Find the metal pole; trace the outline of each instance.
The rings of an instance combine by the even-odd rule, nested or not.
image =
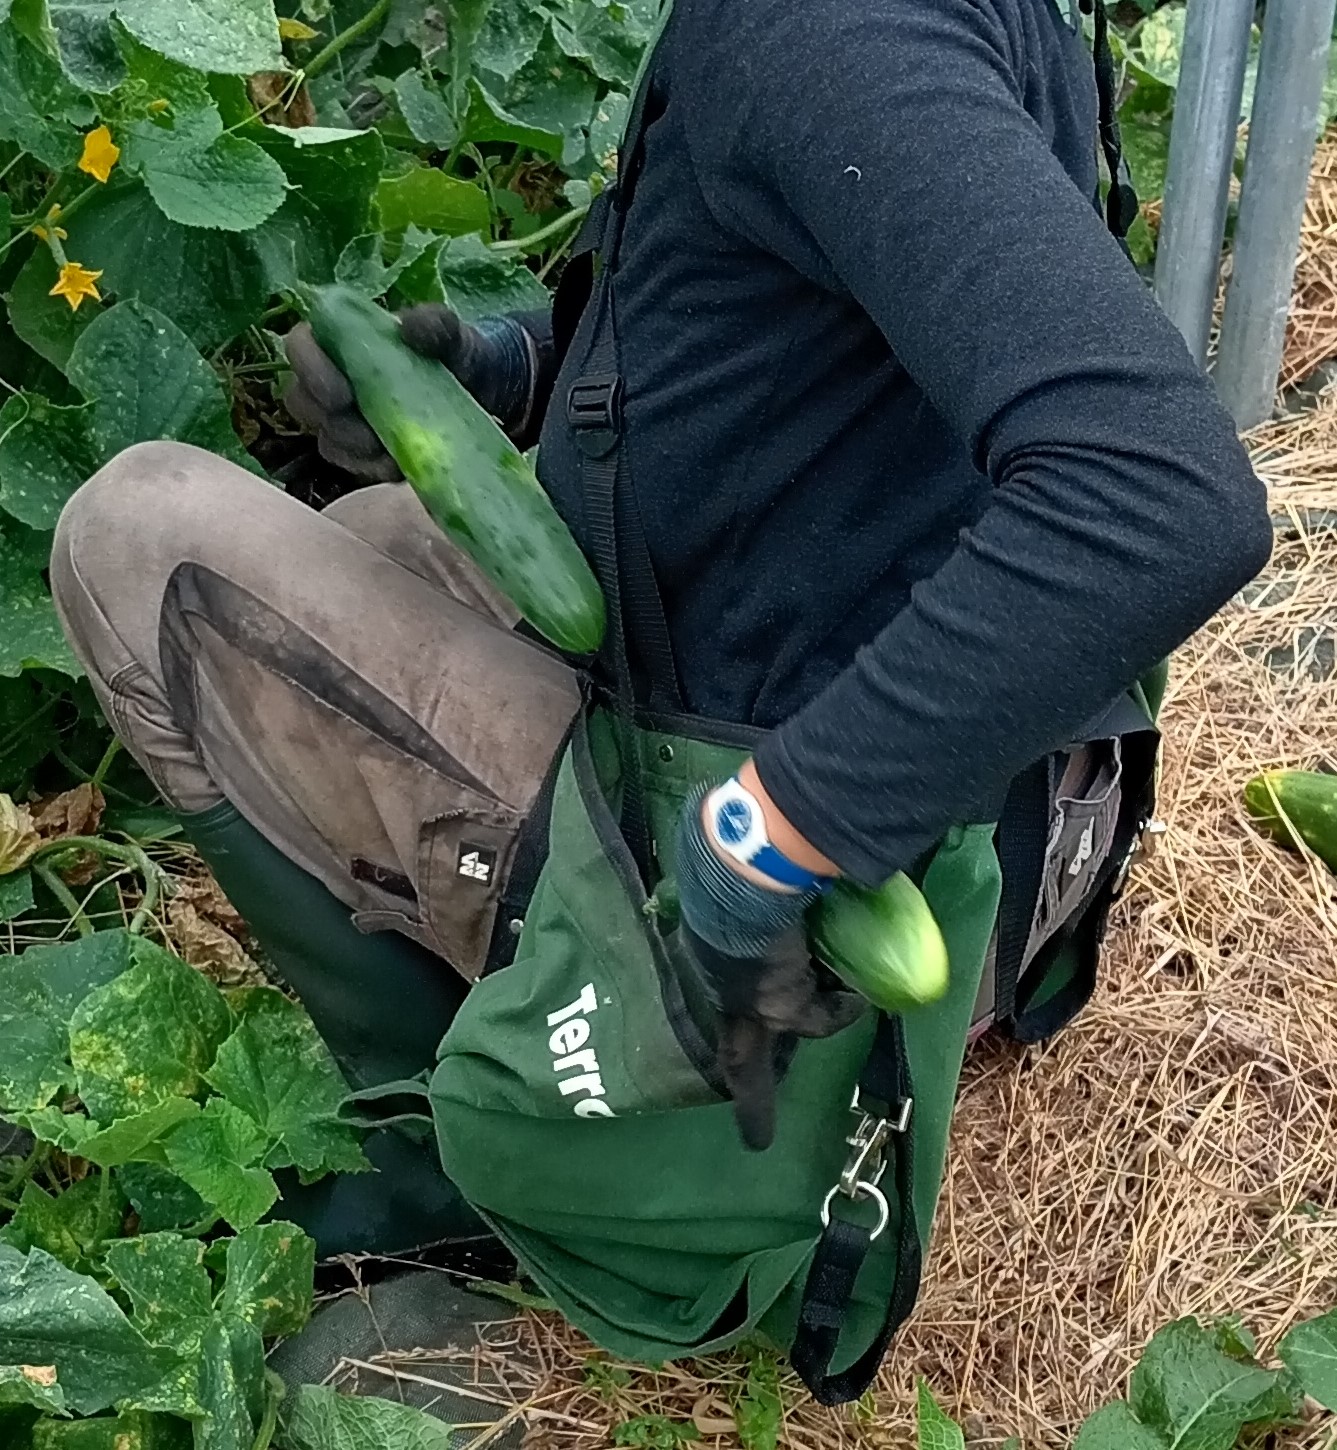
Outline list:
[[[1155,275],[1155,295],[1185,338],[1198,364],[1205,363],[1219,276],[1220,258],[1255,4],[1255,0],[1190,0],[1176,98]]]
[[[1322,95],[1334,20],[1335,0],[1268,0],[1241,198],[1232,276],[1227,294],[1216,376],[1219,393],[1243,430],[1271,417],[1280,369],[1306,194],[1321,118]]]

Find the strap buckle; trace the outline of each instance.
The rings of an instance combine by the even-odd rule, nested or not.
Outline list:
[[[870,1235],[870,1241],[878,1238],[888,1225],[891,1210],[879,1185],[888,1165],[886,1150],[893,1134],[902,1135],[908,1131],[913,1113],[913,1098],[907,1097],[896,1101],[891,1105],[894,1117],[864,1110],[857,1086],[851,1104],[851,1112],[859,1115],[859,1122],[846,1141],[851,1150],[837,1184],[830,1189],[823,1203],[820,1216],[824,1228],[830,1224],[832,1203],[838,1193],[852,1201],[862,1198],[871,1199],[878,1207],[878,1220]]]
[[[622,431],[623,380],[619,374],[595,374],[579,378],[570,387],[567,400],[567,420],[574,433],[577,444],[583,453],[592,458],[604,457],[618,445]]]

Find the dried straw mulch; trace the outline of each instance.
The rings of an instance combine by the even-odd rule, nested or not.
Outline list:
[[[1281,386],[1286,389],[1309,376],[1314,369],[1337,354],[1337,135],[1330,131],[1317,149],[1306,206],[1291,310],[1289,317]]]

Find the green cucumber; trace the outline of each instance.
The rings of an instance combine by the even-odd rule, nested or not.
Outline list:
[[[1246,809],[1259,826],[1282,843],[1293,848],[1297,846],[1296,836],[1333,870],[1337,872],[1337,774],[1288,770],[1263,772],[1249,781],[1243,790]]]
[[[852,988],[884,1011],[896,1013],[935,1001],[943,995],[948,985],[949,965],[945,941],[925,897],[908,877],[899,872],[880,888],[872,891],[841,881],[810,910],[807,923],[811,953]],[[665,877],[645,907],[647,915],[659,918],[667,929],[678,921],[680,909],[676,879]]]
[[[562,650],[581,655],[597,650],[604,636],[606,615],[602,593],[588,563],[524,457],[446,367],[413,352],[402,342],[397,321],[388,311],[349,288],[330,286],[303,289],[302,299],[314,337],[350,381],[359,407],[439,527],[472,558],[536,630]]]
[[[895,1013],[938,1000],[946,991],[949,974],[948,952],[941,931],[925,897],[904,873],[898,873],[874,891],[840,881],[820,900],[809,915],[809,936],[814,955],[847,984],[885,1012]]]

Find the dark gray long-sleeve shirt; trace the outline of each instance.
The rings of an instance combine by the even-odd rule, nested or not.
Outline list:
[[[704,715],[774,727],[757,752],[758,771],[777,804],[810,841],[858,881],[876,882],[915,859],[953,823],[994,819],[1013,774],[1068,739],[1144,671],[1175,648],[1263,566],[1272,540],[1263,493],[1225,411],[1097,213],[1096,98],[1090,51],[1052,0],[679,0],[661,52],[642,172],[616,275],[631,470],[689,708]],[[588,548],[578,462],[563,404],[588,342],[587,316],[562,366],[540,443],[540,475],[577,537]]]

